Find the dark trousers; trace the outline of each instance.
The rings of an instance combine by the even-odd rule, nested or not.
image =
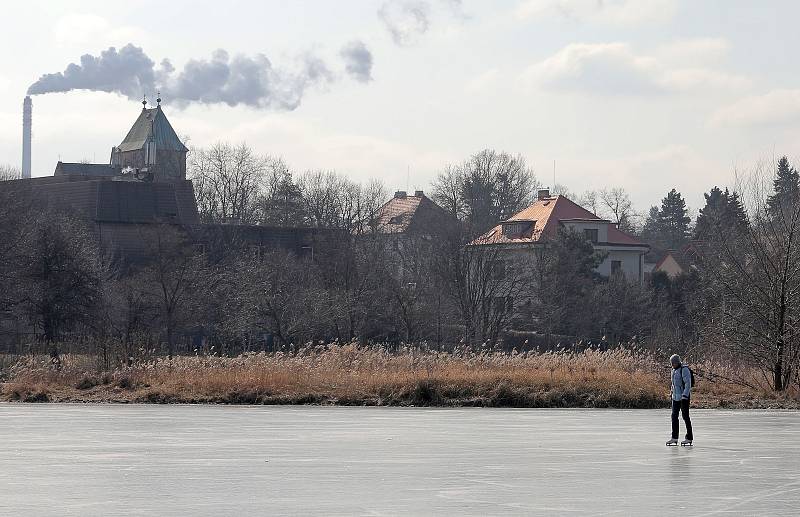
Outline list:
[[[686,440],[693,440],[692,427],[689,412],[690,401],[686,399],[679,401],[672,400],[672,412],[671,416],[672,430],[672,438],[677,440],[679,433],[679,413],[681,413],[686,427]]]

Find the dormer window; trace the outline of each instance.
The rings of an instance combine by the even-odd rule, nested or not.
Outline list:
[[[518,237],[531,229],[536,221],[516,220],[511,221],[506,221],[502,223],[502,234],[505,236],[514,237]]]
[[[599,239],[599,230],[597,229],[584,229],[584,234],[586,239],[594,244],[598,243]]]

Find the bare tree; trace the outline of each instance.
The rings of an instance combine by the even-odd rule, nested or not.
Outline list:
[[[142,238],[147,248],[149,261],[139,274],[147,298],[157,303],[170,357],[175,354],[175,332],[179,325],[191,319],[192,309],[196,302],[202,298],[202,293],[218,280],[216,275],[211,274],[206,266],[205,257],[196,253],[187,235],[182,229],[169,225],[155,225],[143,232]]]
[[[286,252],[276,251],[265,255],[243,260],[238,265],[241,291],[246,301],[242,308],[253,327],[267,331],[276,337],[281,346],[297,345],[321,335],[327,337],[327,331],[331,326],[335,308],[318,278],[316,268],[310,263],[305,262]]]
[[[634,224],[635,213],[628,193],[622,188],[613,188],[611,189],[604,189],[600,191],[599,196],[605,209],[611,214],[613,223],[616,223],[621,230],[631,232],[635,231]]]
[[[257,154],[244,143],[234,147],[227,143],[218,143],[207,149],[198,149],[191,152],[189,167],[190,176],[194,183],[199,211],[204,220],[211,222],[237,221],[243,223],[256,223],[258,213],[256,204],[260,194],[264,177],[271,159]]]
[[[306,172],[300,177],[299,182],[302,192],[305,209],[311,225],[317,227],[339,227],[339,202],[344,188],[345,180],[333,171],[326,171],[316,170]]]
[[[30,194],[24,182],[0,181],[0,287],[0,313],[4,312],[9,313],[18,306],[24,289],[21,280],[20,273],[27,265],[24,258],[26,246],[30,243],[30,237],[35,225],[30,223],[34,218]],[[9,168],[0,171],[7,180],[17,177],[17,172]],[[19,313],[13,317],[18,318]]]
[[[493,244],[462,246],[466,239],[463,230],[457,230],[440,242],[435,265],[443,290],[457,310],[464,328],[464,340],[469,343],[494,342],[499,338],[502,331],[506,330],[514,314],[514,304],[520,302],[519,297],[524,294],[527,271],[519,261],[508,259],[501,246]]]
[[[153,290],[148,288],[145,278],[137,274],[128,273],[107,283],[106,301],[108,306],[109,320],[116,335],[121,337],[122,345],[123,361],[129,365],[133,363],[136,347],[146,339],[149,341],[152,336],[151,332],[154,328],[153,322],[158,321],[159,311],[158,299],[152,295]]]
[[[23,287],[20,303],[32,321],[41,329],[43,337],[49,344],[58,341],[69,331],[81,324],[92,328],[98,321],[97,315],[103,302],[103,282],[107,275],[100,252],[93,237],[82,223],[63,214],[46,213],[31,223],[33,227],[21,251],[21,261],[24,266],[21,272]]]
[[[19,169],[15,167],[8,165],[0,165],[0,181],[5,181],[17,179],[21,178],[21,173]]]
[[[551,195],[560,195],[566,197],[570,199],[577,200],[578,196],[573,192],[566,185],[559,183],[555,183],[549,190]]]
[[[486,149],[472,156],[462,164],[446,166],[433,183],[433,199],[446,209],[467,223],[473,235],[478,235],[499,222],[508,218],[529,204],[538,183],[531,169],[522,156]]]
[[[406,342],[435,341],[439,346],[442,341],[442,326],[444,322],[444,316],[440,278],[436,275],[435,256],[442,229],[446,228],[448,222],[439,220],[440,228],[433,228],[434,234],[424,233],[420,234],[410,231],[403,234],[391,235],[386,241],[386,255],[381,262],[385,284],[388,289],[391,307],[388,312],[394,315],[401,332],[400,338]]]
[[[771,209],[769,202],[771,190],[767,187],[769,178],[762,166],[741,179],[736,191],[742,193],[742,202],[748,213],[751,224],[744,232],[730,232],[725,225],[718,223],[706,233],[707,241],[698,254],[702,272],[708,280],[711,309],[706,327],[706,334],[709,340],[732,352],[738,357],[762,370],[775,390],[784,390],[797,378],[800,359],[800,220],[800,200],[795,196],[786,199],[779,210]]]
[[[579,205],[597,215],[600,213],[600,203],[599,199],[598,192],[594,190],[586,190],[575,200]]]
[[[299,183],[303,195],[304,209],[311,226],[344,229],[353,234],[362,234],[368,231],[387,195],[386,189],[381,182],[373,180],[364,185],[352,181],[333,171],[309,171],[300,176]]]

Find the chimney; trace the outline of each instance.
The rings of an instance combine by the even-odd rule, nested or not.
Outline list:
[[[407,196],[407,192],[405,191],[396,191],[394,197],[398,199],[405,199]]]
[[[32,129],[32,101],[30,96],[25,96],[23,104],[23,124],[22,147],[22,178],[31,178],[31,151]]]
[[[414,196],[417,197],[424,197],[424,191],[422,190],[416,190]]]
[[[539,189],[538,192],[538,200],[542,200],[546,199],[550,197],[550,193],[549,189]]]

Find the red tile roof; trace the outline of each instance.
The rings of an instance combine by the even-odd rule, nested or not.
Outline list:
[[[508,236],[502,234],[502,224],[496,226],[492,229],[471,242],[472,245],[489,244],[535,243],[545,239],[555,237],[561,221],[577,220],[606,221],[563,196],[559,195],[536,200],[533,204],[509,218],[507,222],[516,221],[534,221],[533,227],[519,235]],[[614,224],[608,223],[608,244],[639,246],[647,246],[635,238],[618,229]]]
[[[375,221],[378,229],[382,233],[403,233],[416,229],[424,231],[439,228],[454,220],[453,216],[423,194],[424,195],[407,195],[400,197],[393,197],[382,206]]]

